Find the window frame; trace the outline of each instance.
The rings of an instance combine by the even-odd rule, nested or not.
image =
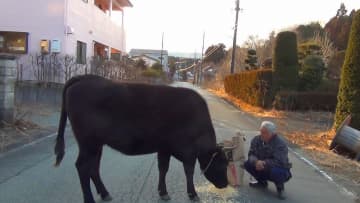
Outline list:
[[[27,54],[29,49],[29,33],[27,32],[8,31],[0,31],[0,36],[2,36],[3,41],[3,45],[4,46],[0,47],[0,53],[17,54]],[[20,37],[24,40],[24,46],[22,47],[21,48],[25,49],[23,50],[9,50],[7,46],[8,41],[11,41],[8,39],[10,34],[12,34],[25,35]],[[8,35],[8,37],[5,36]]]
[[[87,43],[77,40],[76,51],[76,63],[79,64],[86,64],[87,45]]]

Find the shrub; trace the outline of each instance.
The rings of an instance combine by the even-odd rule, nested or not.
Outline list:
[[[154,69],[149,69],[144,71],[143,71],[141,75],[145,77],[151,77],[155,78],[163,76],[161,75],[163,74],[159,71]]]
[[[271,91],[270,91],[272,80],[272,70],[253,70],[231,75],[225,77],[224,85],[225,87],[225,91],[229,94],[246,102],[250,104],[263,107],[267,107],[271,106],[272,100]]]
[[[351,28],[350,35],[346,51],[345,60],[342,68],[340,86],[339,88],[338,101],[335,118],[335,127],[337,128],[347,115],[351,113],[352,117],[351,126],[357,129],[360,129],[360,9],[355,13]]]
[[[323,73],[325,69],[325,66],[323,61],[321,57],[320,56],[312,55],[308,55],[304,60],[303,65],[302,63],[301,73],[299,77],[299,90],[303,91],[306,90],[312,90],[318,87],[321,83],[323,77]]]
[[[339,89],[339,80],[333,80],[325,78],[324,78],[321,83],[315,90],[315,91],[324,92],[332,93],[337,94]]]
[[[256,50],[252,49],[248,49],[247,54],[247,58],[245,60],[246,68],[247,70],[251,70],[256,69],[257,65],[257,61]]]
[[[272,67],[272,58],[267,58],[262,62],[261,67],[265,69],[271,69]]]
[[[158,72],[162,72],[163,71],[163,67],[162,64],[158,63],[154,63],[151,67],[151,69],[158,71]]]
[[[298,69],[299,63],[298,65],[297,44],[296,35],[294,32],[290,32],[281,32],[277,35],[276,40],[274,51],[273,61],[273,65],[274,77],[273,76],[274,92],[280,90],[293,90],[297,89],[298,75]]]
[[[343,65],[345,57],[345,51],[343,50],[344,51],[339,51],[334,54],[329,60],[328,66],[327,69],[327,77],[330,79],[340,79],[341,72],[341,68]]]
[[[292,111],[297,110],[311,110],[320,111],[324,110],[329,111],[334,111],[336,107],[337,97],[337,93],[327,93],[314,91],[312,92],[306,92],[286,91],[281,91],[276,94],[274,101],[274,107],[279,110],[288,110]]]
[[[308,42],[300,44],[298,47],[298,56],[299,60],[302,60],[306,58],[306,56],[311,55],[321,55],[321,47],[316,42],[312,41],[308,41]]]

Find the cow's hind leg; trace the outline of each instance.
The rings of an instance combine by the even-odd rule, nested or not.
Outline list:
[[[94,170],[91,171],[91,178],[96,188],[97,192],[101,196],[102,200],[107,201],[111,201],[112,199],[101,179],[100,174],[100,164],[102,153],[102,148],[101,146],[96,155],[96,165],[94,169]]]
[[[79,155],[75,165],[78,171],[78,173],[83,194],[84,202],[85,203],[95,203],[93,196],[91,191],[90,184],[91,171],[95,168],[96,164],[96,151],[90,150],[83,148],[80,145],[79,151]]]
[[[196,161],[196,157],[194,156],[195,157],[187,158],[185,162],[183,162],[184,169],[186,177],[187,185],[187,190],[190,200],[195,201],[200,201],[200,200],[195,190],[195,189],[193,181],[194,170]]]
[[[166,201],[170,200],[170,196],[168,194],[166,187],[166,174],[169,168],[170,156],[170,154],[168,153],[162,152],[158,152],[158,160],[159,176],[158,191],[161,199]]]

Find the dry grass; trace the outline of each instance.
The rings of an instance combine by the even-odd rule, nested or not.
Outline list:
[[[256,107],[249,104],[233,96],[227,94],[223,88],[220,88],[215,90],[213,89],[208,89],[208,91],[222,98],[226,99],[234,104],[239,108],[255,116],[263,117],[278,118],[284,117],[284,112],[280,111],[272,110],[265,110],[259,107]]]
[[[38,111],[36,112],[41,113],[46,110],[44,110],[41,108],[34,108],[34,106],[16,106],[14,116],[14,121],[13,123],[9,123],[4,121],[0,121],[0,152],[4,151],[7,147],[20,142],[28,140],[31,140],[31,134],[29,134],[29,130],[40,129],[40,128],[41,127],[34,123],[27,120],[26,118],[30,116],[33,112],[34,111]]]

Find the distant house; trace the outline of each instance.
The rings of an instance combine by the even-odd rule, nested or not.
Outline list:
[[[216,74],[218,70],[218,68],[214,66],[210,65],[207,66],[203,68],[203,71],[202,69],[204,79],[210,81],[215,79],[216,78]]]
[[[141,59],[145,61],[146,66],[150,67],[154,65],[156,63],[160,63],[160,60],[147,55],[143,55],[139,56],[135,56],[131,58],[135,61]]]
[[[149,60],[158,60],[158,62],[160,62],[162,56],[162,59],[163,71],[168,72],[169,72],[168,61],[168,51],[166,50],[158,50],[140,49],[131,49],[129,53],[130,57],[133,58],[140,57],[144,57],[148,59]]]

